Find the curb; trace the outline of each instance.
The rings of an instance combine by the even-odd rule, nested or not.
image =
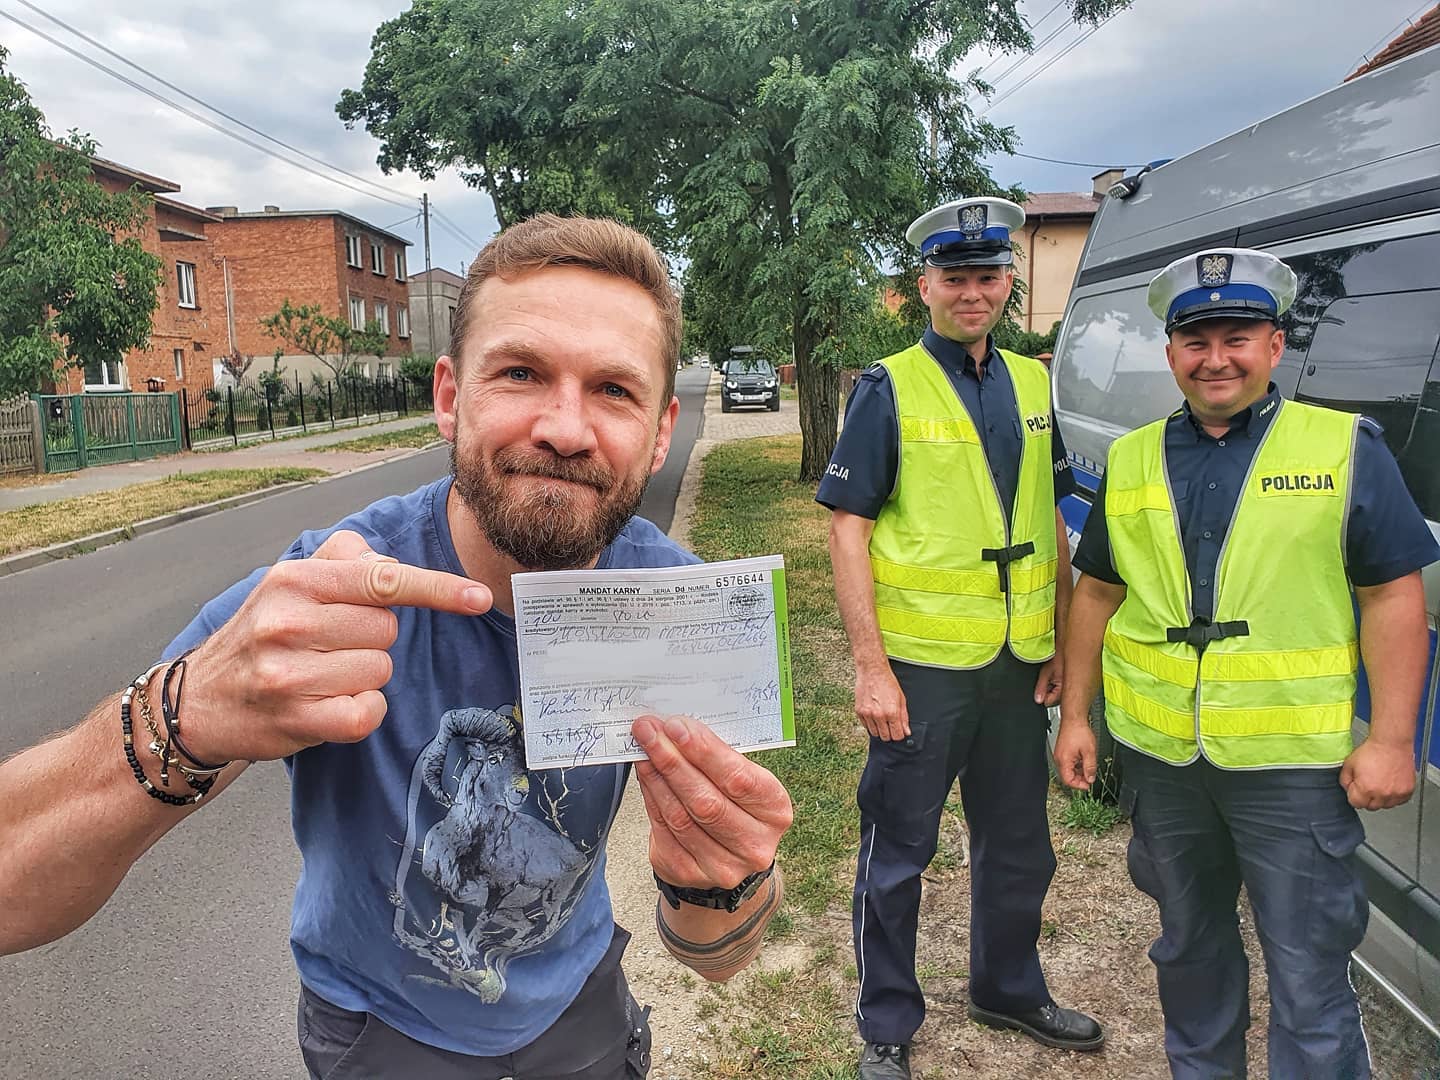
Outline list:
[[[389,458],[310,480],[285,483],[186,508],[102,532],[5,557],[0,558],[0,578],[12,574],[132,539],[182,522],[253,503],[272,496],[364,472],[432,450],[444,444],[443,439]]]

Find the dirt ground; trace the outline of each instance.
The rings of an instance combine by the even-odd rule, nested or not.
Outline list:
[[[1162,1023],[1153,968],[1145,952],[1159,930],[1154,904],[1131,887],[1123,858],[1131,831],[1125,822],[1099,837],[1057,825],[1053,838],[1059,868],[1045,905],[1040,954],[1052,992],[1059,1003],[1095,1014],[1107,1028],[1107,1047],[1099,1054],[1066,1053],[1042,1047],[1025,1037],[987,1030],[967,1020],[969,871],[962,863],[958,824],[947,822],[940,855],[925,876],[917,965],[927,995],[928,1017],[914,1044],[913,1065],[917,1080],[1059,1078],[1082,1080],[1162,1080],[1169,1075],[1162,1049]],[[635,934],[624,964],[639,1001],[654,1004],[655,1062],[651,1080],[692,1080],[707,1054],[709,1024],[699,1016],[705,986],[663,952],[652,927],[654,895],[645,848],[646,824],[638,791],[631,791],[611,836],[609,877],[618,920]],[[1377,1080],[1440,1080],[1440,1045],[1375,989],[1361,983],[1361,995]],[[828,974],[844,1003],[854,996],[854,971],[848,912],[834,911],[801,927],[793,940],[768,945],[759,964],[766,969],[806,969],[808,957],[822,950],[835,957]],[[1268,1008],[1263,968],[1248,911],[1242,910],[1242,927],[1251,957],[1252,1022],[1249,1042],[1250,1076],[1266,1078],[1265,1042]],[[1051,795],[1052,821],[1059,820],[1064,795]],[[848,1013],[834,1017],[837,1025],[850,1025]]]

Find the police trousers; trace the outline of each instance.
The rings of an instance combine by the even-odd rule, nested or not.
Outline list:
[[[907,1044],[923,1022],[926,1004],[914,970],[922,874],[935,854],[940,820],[948,792],[958,775],[962,802],[971,837],[970,997],[981,1008],[1007,1013],[1029,1011],[1051,1002],[1037,954],[1041,907],[1056,866],[1046,812],[1048,714],[1032,699],[1040,665],[1021,662],[1005,648],[991,665],[969,672],[891,662],[906,700],[911,730],[909,738],[889,742],[872,737],[858,792],[861,832],[853,906],[853,928],[859,986],[855,1009],[860,1034],[866,1042]]]
[[[1338,782],[1338,768],[1223,771],[1203,759],[1178,767],[1123,747],[1122,807],[1131,814],[1134,833],[1127,855],[1133,883],[1158,902],[1162,929],[1149,954],[1156,967],[1165,1027],[1165,1049],[1176,1080],[1242,1078],[1246,1075],[1245,1035],[1250,1019],[1248,965],[1239,930],[1237,900],[1242,882],[1249,896],[1269,982],[1271,1005],[1268,1039],[1269,1077],[1367,1080],[1372,1074],[1356,996],[1349,978],[1350,952],[1360,944],[1367,926],[1368,905],[1354,856],[1365,830]]]
[[[426,1045],[390,1027],[371,1014],[352,1012],[335,1006],[302,985],[298,1016],[299,1040],[303,1058],[311,1080],[589,1080],[642,1080],[649,1073],[651,1037],[647,1010],[641,1011],[630,993],[619,962],[631,935],[617,925],[609,949],[572,1003],[548,1030],[527,1047],[499,1057],[474,1057]]]

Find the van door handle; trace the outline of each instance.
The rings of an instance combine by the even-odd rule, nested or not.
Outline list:
[[[1312,363],[1307,365],[1306,372],[1306,376],[1314,375],[1317,369],[1315,364]]]

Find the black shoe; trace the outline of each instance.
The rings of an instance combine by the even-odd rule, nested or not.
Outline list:
[[[1052,1003],[1023,1013],[1004,1014],[982,1009],[972,1002],[969,1007],[969,1015],[972,1020],[989,1027],[1019,1031],[1050,1047],[1079,1051],[1096,1051],[1103,1046],[1105,1038],[1103,1030],[1094,1019],[1078,1011],[1060,1007]]]
[[[859,1061],[859,1080],[910,1080],[911,1074],[908,1059],[909,1048],[907,1045],[866,1043]]]

